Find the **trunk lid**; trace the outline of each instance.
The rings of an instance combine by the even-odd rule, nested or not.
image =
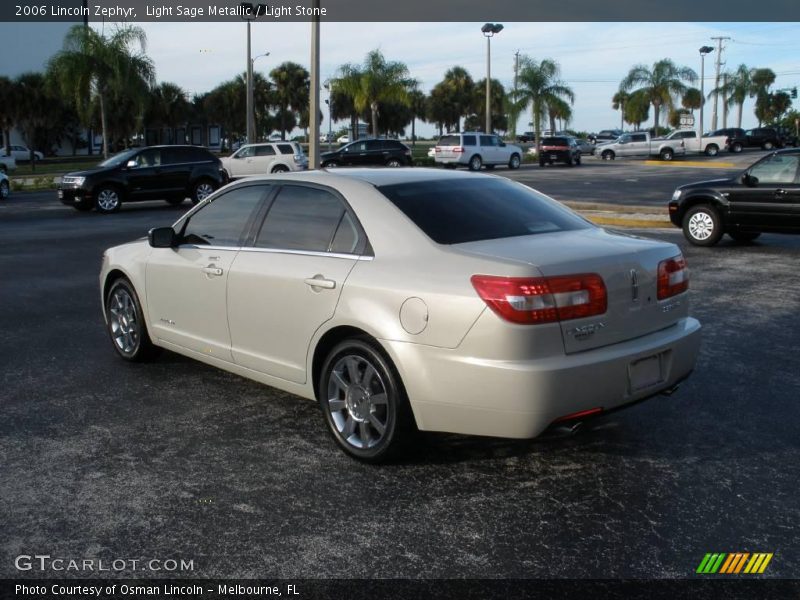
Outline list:
[[[610,233],[598,228],[582,230],[543,234],[460,244],[452,247],[456,251],[498,259],[498,273],[481,273],[491,275],[504,275],[503,266],[510,260],[522,262],[535,267],[544,276],[571,275],[593,273],[602,276],[607,292],[608,305],[606,314],[560,322],[565,352],[568,354],[605,346],[636,338],[670,326],[688,314],[688,304],[685,293],[659,302],[657,295],[657,273],[659,262],[680,254],[678,247],[673,244],[649,240],[621,234]]]

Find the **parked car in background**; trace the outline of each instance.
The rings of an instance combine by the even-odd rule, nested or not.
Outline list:
[[[685,148],[681,140],[674,140],[652,139],[649,133],[643,131],[623,134],[615,141],[598,144],[595,149],[595,156],[607,160],[613,160],[617,157],[659,157],[665,161],[672,160],[676,155],[681,156],[685,154]]]
[[[340,144],[346,144],[350,142],[350,138],[349,135],[343,135],[336,139],[336,141]]]
[[[304,170],[308,168],[308,160],[301,146],[296,142],[282,142],[278,143],[266,143],[248,144],[243,146],[230,156],[221,159],[222,165],[228,178],[235,179],[242,177],[281,172]]]
[[[206,148],[195,146],[168,145],[138,148],[121,152],[100,163],[96,168],[64,174],[58,186],[57,194],[60,201],[81,211],[88,211],[94,208],[103,213],[109,213],[119,210],[123,202],[162,199],[173,205],[179,205],[189,196],[195,204],[207,197],[227,181],[221,161]]]
[[[689,315],[687,266],[675,244],[604,231],[553,200],[506,178],[423,169],[358,169],[263,176],[235,183],[217,192],[170,227],[152,228],[147,238],[108,249],[103,255],[100,277],[101,304],[113,352],[125,361],[145,361],[162,347],[317,402],[336,446],[354,458],[376,463],[403,449],[414,429],[511,438],[533,438],[555,422],[574,422],[672,391],[693,371],[699,350],[701,324]]]
[[[5,173],[16,170],[17,166],[15,158],[12,156],[0,156],[0,172]]]
[[[522,159],[522,151],[520,147],[511,144],[507,144],[497,135],[478,132],[448,134],[441,137],[435,148],[435,163],[450,167],[466,166],[473,171],[479,171],[484,164],[490,169],[498,165],[505,165],[512,169],[518,169]]]
[[[0,200],[6,200],[10,195],[10,182],[8,176],[4,173],[0,172]]]
[[[582,155],[583,154],[589,154],[589,155],[593,154],[595,148],[595,144],[585,139],[579,138],[575,138],[575,140]]]
[[[541,139],[538,157],[540,167],[559,162],[572,166],[581,164],[581,152],[574,137],[545,137]]]
[[[353,166],[381,166],[396,167],[411,166],[413,162],[412,153],[410,148],[398,140],[388,139],[365,139],[350,143],[330,152],[321,153],[320,162],[323,168],[331,168]]]
[[[751,242],[763,232],[788,233],[800,233],[800,148],[772,152],[735,177],[699,182],[681,186],[676,189],[669,204],[670,219],[675,226],[681,227],[688,241],[697,246],[710,246],[716,244],[725,233],[738,242]]]
[[[530,143],[535,141],[535,132],[529,131],[517,135],[516,141],[520,143]]]
[[[675,141],[678,143],[682,143],[687,153],[697,153],[701,152],[709,156],[716,156],[721,150],[726,149],[729,142],[729,136],[724,134],[714,135],[704,135],[702,139],[702,149],[700,146],[700,141],[695,130],[683,129],[674,131],[665,137],[657,139],[662,139],[666,141]]]
[[[31,160],[31,152],[29,148],[21,145],[10,145],[9,150],[10,155],[18,162],[27,162]],[[44,159],[43,153],[38,151],[33,152],[36,162]]]
[[[755,147],[765,150],[770,150],[784,147],[786,140],[780,134],[777,129],[770,127],[763,127],[746,130],[743,135],[730,137],[729,142],[729,148],[731,152],[740,152],[745,148]]]
[[[610,130],[602,130],[596,134],[590,134],[587,136],[589,141],[594,144],[597,144],[616,140],[624,133],[620,130],[616,129]]]

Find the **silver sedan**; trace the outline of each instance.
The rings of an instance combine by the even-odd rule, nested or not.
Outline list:
[[[318,402],[334,440],[349,454],[365,461],[379,461],[403,446],[401,441],[419,430],[518,438],[535,437],[555,422],[573,422],[671,390],[695,368],[701,325],[688,314],[688,269],[676,245],[604,231],[531,188],[501,177],[426,169],[358,169],[284,174],[248,179],[222,188],[169,227],[151,230],[147,239],[112,248],[104,252],[100,282],[105,320],[115,352],[128,362],[149,359],[164,348]]]

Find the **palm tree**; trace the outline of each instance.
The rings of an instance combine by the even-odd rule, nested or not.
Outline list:
[[[743,108],[744,103],[748,97],[752,96],[754,92],[754,85],[752,79],[752,74],[753,70],[744,64],[740,64],[738,68],[726,78],[725,89],[719,91],[727,96],[727,104],[730,108],[735,105],[738,107],[737,120],[737,127],[741,128]],[[712,94],[717,90],[712,90]]]
[[[75,107],[87,127],[91,124],[92,101],[96,100],[99,106],[104,156],[108,157],[108,139],[106,121],[106,101],[112,93],[143,102],[149,88],[153,84],[155,71],[152,61],[146,54],[146,34],[142,28],[135,26],[126,26],[115,29],[108,38],[89,27],[74,25],[65,36],[63,49],[52,58],[48,67],[58,81],[63,95],[74,98]],[[139,51],[134,51],[133,46],[138,46]]]
[[[560,67],[553,59],[543,59],[540,63],[527,56],[521,56],[517,90],[513,95],[516,104],[519,109],[523,109],[530,104],[532,108],[532,120],[534,124],[536,148],[538,148],[540,140],[541,120],[549,115],[549,107],[560,102],[574,103],[574,91],[560,80]]]
[[[756,98],[755,114],[759,122],[759,128],[768,115],[769,109],[769,88],[774,82],[776,78],[775,72],[768,68],[756,68],[751,71],[751,89],[750,96]]]
[[[410,102],[409,91],[417,83],[410,76],[407,66],[401,62],[387,61],[381,52],[377,49],[368,53],[361,67],[350,64],[343,65],[340,69],[337,86],[352,98],[354,106],[359,113],[369,110],[371,114],[372,135],[378,135],[378,109],[381,102],[391,103],[396,102],[407,106]]]
[[[461,118],[466,117],[474,111],[476,89],[473,79],[467,70],[460,66],[454,66],[446,71],[442,82],[444,95],[452,113],[455,118],[455,132],[461,131]]]
[[[658,136],[659,114],[662,106],[672,108],[674,104],[674,97],[683,95],[687,88],[683,81],[694,83],[697,79],[697,75],[692,68],[677,66],[669,59],[663,59],[653,64],[652,70],[645,65],[637,65],[632,68],[620,84],[620,89],[626,91],[634,89],[643,93],[647,96],[654,109],[654,131]]]
[[[491,125],[492,131],[502,131],[504,132],[508,130],[508,120],[506,108],[506,95],[505,88],[499,80],[492,78],[490,86]],[[486,84],[486,79],[484,78],[475,83],[474,94],[473,116],[476,117],[477,128],[481,129],[485,128],[486,95],[485,96]]]
[[[5,76],[0,76],[0,128],[3,132],[4,146],[4,154],[8,155],[10,151],[10,131],[14,125],[14,116],[13,112],[18,103],[17,99],[18,95],[18,88],[17,83]]]
[[[427,100],[425,95],[421,90],[414,88],[409,94],[410,104],[410,108],[412,116],[411,123],[411,129],[412,133],[411,137],[412,141],[412,147],[414,147],[416,143],[415,125],[417,119],[426,120],[427,106]]]
[[[612,109],[620,111],[620,117],[621,121],[620,130],[624,129],[625,111],[625,107],[630,98],[630,94],[622,90],[618,90],[612,98]]]
[[[308,110],[310,89],[310,74],[303,66],[288,60],[271,70],[270,75],[275,89],[273,95],[274,106],[278,109],[279,127],[281,134],[281,139],[285,140],[286,131],[291,131],[292,127],[288,127],[287,117],[293,114],[295,122],[300,113]]]
[[[704,104],[704,100],[699,89],[695,88],[688,88],[682,97],[681,104],[683,108],[689,110],[693,115],[693,111],[700,108]]]
[[[641,128],[641,124],[649,118],[650,99],[646,93],[635,92],[630,95],[627,103],[624,109],[625,121],[630,124],[634,125],[636,132]]]
[[[186,92],[178,85],[168,82],[161,82],[152,92],[146,116],[146,123],[170,128],[173,134],[178,125],[187,122],[189,110],[189,102]],[[183,143],[184,139],[178,142]]]
[[[563,129],[569,122],[572,118],[572,109],[569,103],[555,97],[548,105],[548,113],[550,120],[550,128],[553,133],[557,132],[556,121],[560,121],[560,126],[558,130]]]

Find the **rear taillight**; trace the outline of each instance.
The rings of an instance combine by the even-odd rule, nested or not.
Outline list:
[[[457,146],[452,148],[452,152],[455,153],[462,153],[464,152],[464,148],[460,146]]]
[[[484,275],[474,275],[471,279],[472,284],[480,296],[493,311],[507,321],[523,324],[541,324],[587,317],[605,313],[607,308],[607,292],[602,278],[595,274],[581,274],[577,275],[532,278],[503,277]]]
[[[659,301],[679,294],[687,290],[689,285],[689,275],[686,261],[682,255],[678,255],[674,257],[660,262],[658,266],[657,277],[657,297]]]
[[[441,152],[441,148],[438,146],[437,146],[434,148],[434,152],[437,153]]]

